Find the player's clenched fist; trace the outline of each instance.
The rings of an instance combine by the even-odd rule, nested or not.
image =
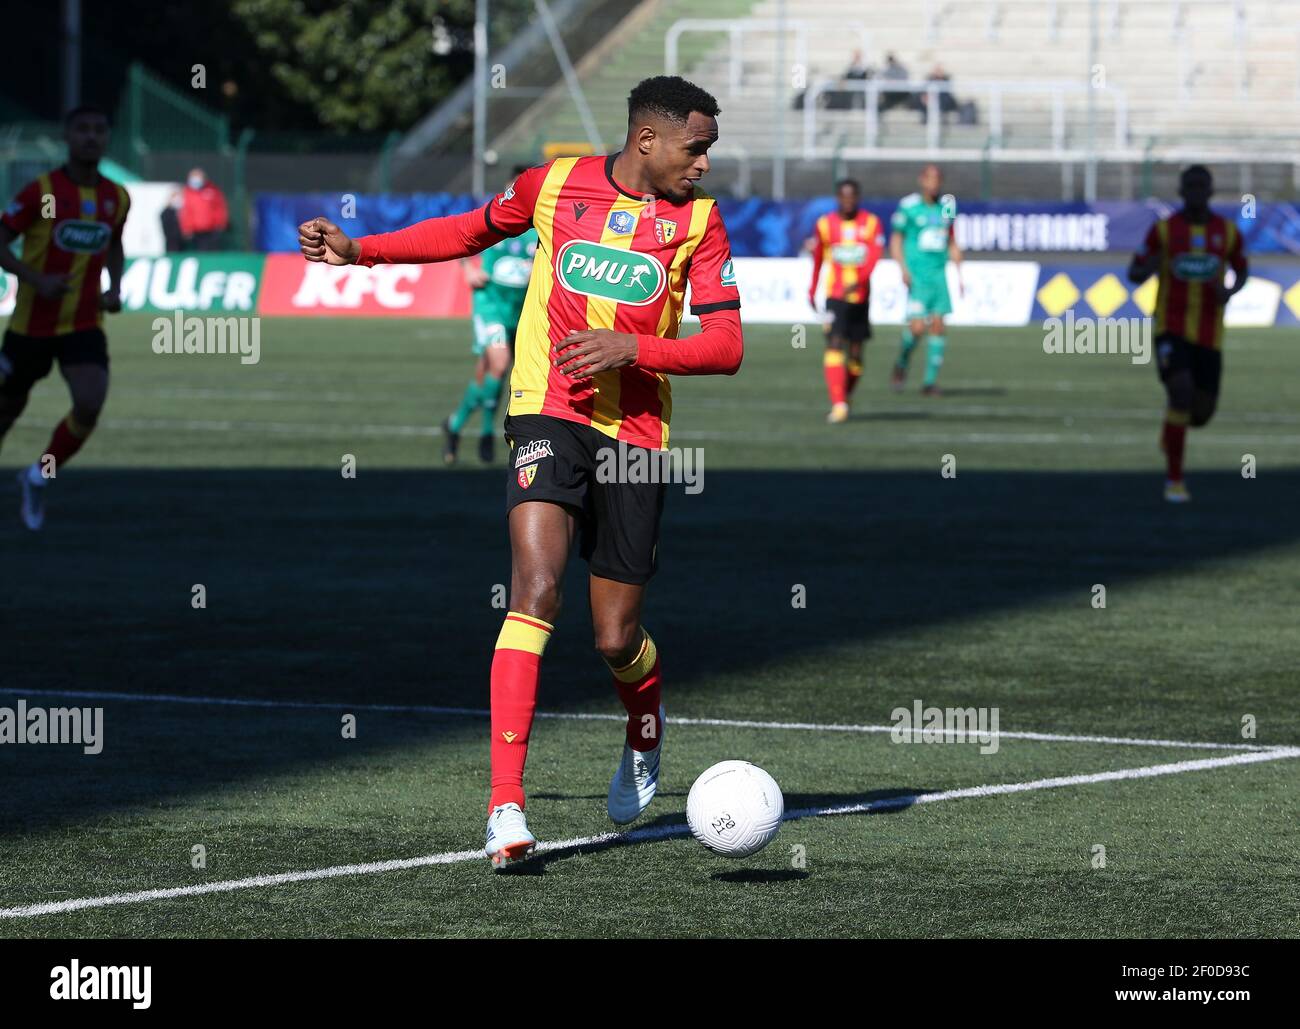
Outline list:
[[[299,236],[300,250],[307,261],[322,262],[332,265],[346,265],[355,263],[360,253],[360,245],[343,233],[339,227],[323,217],[318,217],[299,225]]]

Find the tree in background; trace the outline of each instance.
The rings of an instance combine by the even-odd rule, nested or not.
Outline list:
[[[408,128],[458,85],[472,67],[473,0],[254,0],[234,0],[231,10],[258,50],[248,60],[269,60],[271,75],[293,101],[314,111],[320,126],[338,131],[370,133]],[[526,23],[532,0],[493,0],[493,40],[501,40]]]

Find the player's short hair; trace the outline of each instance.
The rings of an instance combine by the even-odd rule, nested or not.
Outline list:
[[[1208,167],[1202,164],[1196,164],[1186,167],[1180,174],[1179,181],[1182,186],[1188,179],[1199,176],[1208,179],[1212,184],[1213,180],[1212,173]]]
[[[705,90],[678,76],[655,76],[641,81],[630,93],[628,99],[629,126],[639,118],[649,115],[658,117],[683,125],[694,111],[714,118],[719,114],[720,108],[715,98]]]
[[[67,111],[63,119],[63,125],[67,128],[78,116],[89,115],[101,117],[111,125],[111,117],[105,109],[93,104],[80,104]]]
[[[862,191],[859,182],[855,179],[846,177],[841,179],[836,182],[835,187],[836,193],[847,187],[851,188],[860,195]]]

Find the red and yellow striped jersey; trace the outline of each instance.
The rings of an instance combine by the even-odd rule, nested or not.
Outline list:
[[[869,281],[871,273],[885,247],[885,237],[879,218],[869,211],[859,209],[852,218],[846,219],[837,210],[822,216],[816,222],[816,251],[814,255],[814,279],[812,289],[816,291],[822,265],[828,266],[826,278],[826,298],[857,304],[867,303],[869,299]]]
[[[586,424],[613,438],[653,449],[667,447],[672,395],[667,375],[635,365],[606,371],[583,381],[563,375],[551,364],[550,349],[572,331],[594,328],[677,339],[689,282],[693,315],[740,308],[728,238],[714,200],[701,192],[681,203],[637,194],[618,186],[611,173],[616,155],[558,159],[527,171],[487,206],[488,225],[499,234],[517,235],[532,225],[538,232],[537,252],[516,338],[515,362],[510,385],[509,414],[542,414]]]
[[[95,186],[78,186],[61,167],[40,176],[22,189],[0,218],[0,223],[23,238],[21,261],[43,274],[68,274],[70,290],[58,298],[41,298],[30,284],[20,283],[9,329],[32,337],[49,337],[101,326],[101,273],[112,242],[120,237],[129,208],[129,196],[125,188],[101,175]]]
[[[1235,222],[1212,213],[1204,225],[1192,224],[1181,211],[1153,225],[1138,253],[1140,259],[1157,253],[1160,259],[1155,316],[1155,334],[1169,333],[1201,346],[1217,349],[1223,344],[1224,307],[1216,294],[1216,286],[1223,284],[1225,269],[1230,265],[1239,277],[1247,267],[1240,233]]]

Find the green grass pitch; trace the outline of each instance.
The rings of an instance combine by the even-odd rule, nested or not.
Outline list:
[[[900,705],[997,707],[1002,731],[1276,746],[1299,746],[1300,354],[1295,331],[1230,332],[1219,415],[1188,439],[1190,506],[1165,506],[1157,438],[1162,398],[1153,369],[1120,356],[1044,355],[1039,330],[951,330],[942,399],[887,390],[898,330],[878,329],[849,424],[826,426],[818,332],[798,349],[784,327],[751,327],[739,376],[675,381],[674,445],[704,448],[704,491],[669,490],[660,559],[644,618],[662,650],[668,723],[661,795],[637,826],[664,830],[623,842],[592,842],[547,853],[524,875],[494,876],[481,858],[0,919],[0,936],[1262,936],[1300,936],[1300,760],[1295,757],[901,805],[878,812],[791,820],[765,852],[738,863],[711,855],[683,833],[685,796],[696,774],[719,759],[741,756],[768,769],[795,810],[1240,756],[1250,751],[1006,737],[991,755],[974,743],[898,744],[882,733],[673,723],[673,718],[881,726]],[[502,512],[505,466],[441,468],[437,431],[471,369],[466,323],[264,319],[259,365],[221,356],[154,356],[147,316],[112,319],[113,389],[100,431],[51,487],[47,531],[28,535],[13,515],[13,470],[37,455],[68,402],[57,376],[42,384],[0,453],[4,704],[97,704],[105,709],[105,747],[0,746],[0,909],[480,849],[486,805],[486,721],[472,714],[382,710],[383,705],[483,709],[508,560]],[[542,841],[585,840],[610,831],[603,796],[622,743],[617,721],[566,717],[620,710],[591,640],[583,567],[575,558],[542,683],[538,722],[529,758],[530,824]],[[63,697],[60,691],[269,701],[265,707]],[[344,713],[357,716],[357,738],[341,734]],[[206,609],[191,607],[193,585],[206,587]]]

